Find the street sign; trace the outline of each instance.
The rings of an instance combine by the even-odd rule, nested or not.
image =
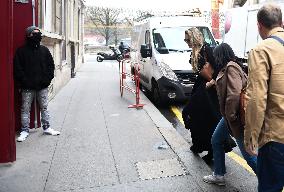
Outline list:
[[[29,0],[15,0],[16,3],[29,3]]]

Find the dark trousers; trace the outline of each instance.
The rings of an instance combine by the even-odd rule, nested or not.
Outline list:
[[[188,127],[189,123],[189,119],[190,105],[187,103],[185,107],[183,108],[182,113],[182,117],[184,122],[185,128],[189,130],[189,125]]]
[[[284,186],[284,144],[275,142],[269,142],[259,149],[257,164],[258,174],[258,183],[259,181],[258,190],[260,192],[281,192]]]

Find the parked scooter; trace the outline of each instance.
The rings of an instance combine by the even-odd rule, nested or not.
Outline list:
[[[121,53],[117,48],[110,46],[109,48],[111,49],[113,53],[111,54],[106,53],[102,52],[97,53],[97,60],[98,62],[102,62],[104,60],[116,60],[120,62],[123,58],[123,57]]]
[[[129,59],[130,57],[130,48],[124,48],[122,54],[123,58],[125,59]]]

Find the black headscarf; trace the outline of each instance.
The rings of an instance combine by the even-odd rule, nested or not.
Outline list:
[[[213,55],[213,49],[208,43],[204,43],[200,51],[198,61],[198,70],[200,71],[206,63],[207,62],[209,63],[214,70],[213,78],[214,80],[217,76],[218,75],[214,73],[217,71],[217,67],[215,61],[215,59]]]
[[[215,60],[216,65],[216,69],[217,75],[221,69],[222,70],[230,61],[236,62],[240,67],[244,68],[244,66],[240,59],[237,57],[235,55],[231,47],[226,43],[222,43],[216,47],[213,52],[213,53]]]

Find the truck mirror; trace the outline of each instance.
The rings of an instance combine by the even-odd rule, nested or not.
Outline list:
[[[147,45],[143,44],[142,44],[140,48],[140,51],[142,58],[152,57],[152,52],[151,48],[147,47]]]

